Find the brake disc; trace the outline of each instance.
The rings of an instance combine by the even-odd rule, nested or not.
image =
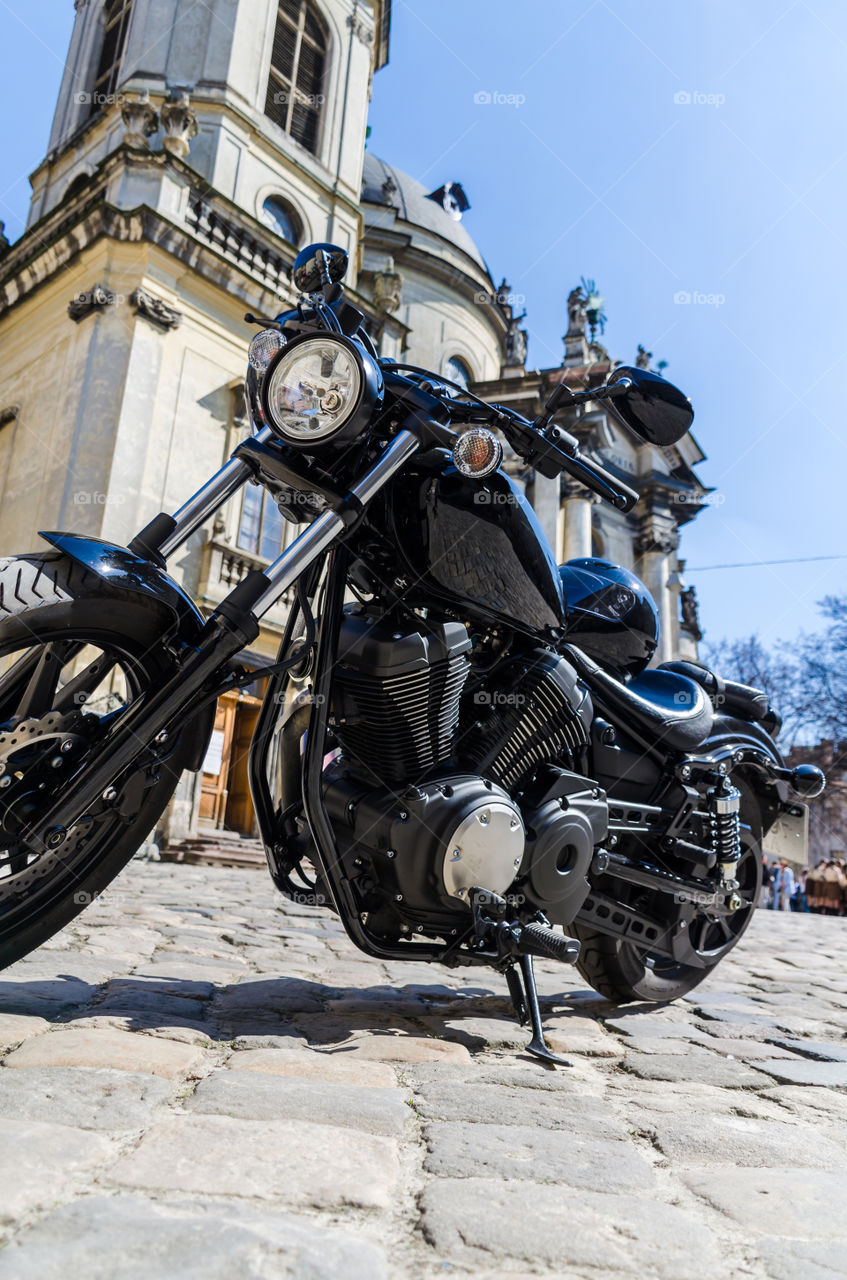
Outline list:
[[[35,881],[49,874],[57,864],[65,864],[84,848],[105,819],[114,815],[114,809],[103,802],[94,812],[83,815],[55,850],[34,851],[19,838],[36,813],[47,805],[91,745],[90,727],[97,727],[98,719],[75,710],[67,713],[52,711],[40,718],[26,719],[0,732],[0,886],[8,879],[13,880],[15,893],[26,893]]]

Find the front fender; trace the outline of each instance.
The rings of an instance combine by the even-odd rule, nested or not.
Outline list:
[[[41,532],[40,536],[52,546],[90,571],[97,579],[96,594],[106,602],[130,598],[136,609],[143,612],[136,617],[142,633],[148,631],[150,639],[164,639],[167,634],[189,643],[193,643],[205,621],[190,596],[159,567],[122,547],[93,537],[59,532]],[[182,742],[191,745],[183,767],[194,770],[201,767],[211,737],[216,708],[215,702],[203,708],[187,722],[181,734]]]
[[[151,610],[160,617],[163,610],[172,616],[178,634],[186,638],[193,637],[202,626],[204,620],[190,596],[157,565],[134,554],[125,548],[99,539],[82,535],[58,532],[40,532],[39,536],[73,560],[81,564],[100,579],[102,595],[106,598],[129,594],[136,599],[149,600]]]

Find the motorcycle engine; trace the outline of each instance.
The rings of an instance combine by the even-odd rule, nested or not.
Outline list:
[[[341,856],[369,929],[385,939],[420,931],[449,938],[468,929],[468,890],[476,886],[506,897],[513,891],[532,913],[539,908],[563,924],[574,917],[588,891],[586,876],[595,845],[605,836],[607,811],[603,792],[572,768],[586,746],[592,714],[590,699],[567,661],[545,651],[502,664],[494,681],[476,683],[472,695],[463,694],[470,670],[470,639],[462,623],[390,619],[360,606],[347,606],[341,628],[330,721],[342,752],[324,771],[324,801]]]

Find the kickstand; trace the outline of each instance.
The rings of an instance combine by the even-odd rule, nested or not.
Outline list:
[[[505,974],[510,995],[518,1022],[522,1028],[527,1023],[529,1016],[521,978],[519,973],[512,964],[506,970]]]
[[[573,1063],[553,1053],[547,1044],[544,1035],[541,1019],[534,973],[532,955],[521,955],[519,961],[525,995],[524,1010],[528,1009],[533,1034],[531,1040],[526,1051],[541,1059],[554,1064],[571,1067]],[[519,982],[518,975],[514,970],[510,970],[507,977],[514,1002],[514,994],[511,978],[514,977],[515,983]],[[524,1024],[526,1017],[521,1018],[518,1010],[519,1021]]]

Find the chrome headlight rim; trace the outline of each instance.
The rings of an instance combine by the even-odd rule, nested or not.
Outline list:
[[[314,453],[348,441],[361,433],[381,401],[384,383],[379,365],[360,344],[345,335],[322,330],[299,335],[291,340],[273,358],[262,375],[261,386],[261,407],[265,423],[282,443],[303,453]],[[345,350],[355,360],[360,376],[358,393],[347,415],[334,431],[314,439],[304,439],[293,436],[274,417],[270,401],[270,397],[274,374],[282,362],[304,347],[316,343],[333,344]]]

